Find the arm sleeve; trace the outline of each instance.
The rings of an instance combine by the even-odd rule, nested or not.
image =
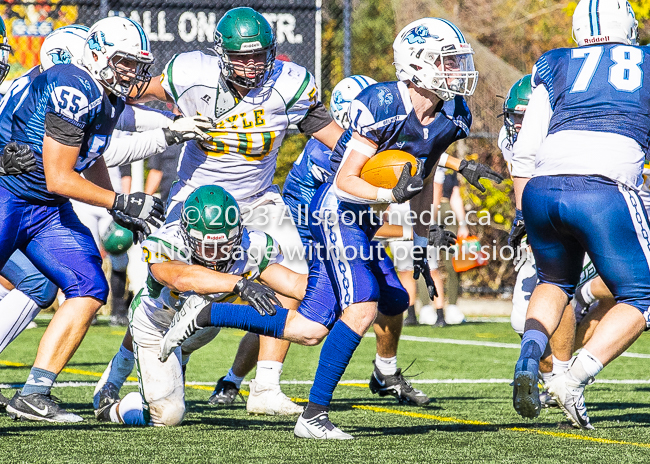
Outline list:
[[[286,63],[284,66],[291,69],[285,73],[283,70],[283,78],[287,80],[283,83],[283,87],[286,86],[287,90],[283,91],[285,98],[287,115],[291,124],[298,124],[305,118],[311,110],[316,108],[320,102],[319,95],[313,76],[306,69],[292,63]]]
[[[434,175],[434,183],[442,185],[443,183],[444,185],[445,176],[445,172],[446,168],[439,166],[438,166]]]
[[[512,176],[516,177],[529,178],[533,176],[535,165],[536,154],[547,135],[550,121],[553,114],[547,90],[545,85],[538,85],[533,92],[523,119],[522,127],[513,146],[512,167]]]
[[[65,120],[53,113],[46,113],[45,120],[45,131],[47,136],[62,144],[67,146],[78,147],[82,144],[84,136],[84,130]]]
[[[120,166],[148,158],[165,150],[168,146],[162,128],[139,133],[127,133],[128,135],[112,137],[109,145],[105,151],[103,156],[108,167]]]
[[[168,111],[162,111],[141,105],[126,105],[124,110],[119,118],[115,129],[118,130],[132,132],[141,132],[161,128],[166,128],[173,122],[175,115]]]
[[[320,100],[313,108],[308,111],[304,119],[303,119],[297,124],[300,131],[310,136],[329,125],[333,120],[331,116]]]

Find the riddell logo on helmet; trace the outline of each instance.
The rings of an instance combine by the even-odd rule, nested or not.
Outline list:
[[[599,43],[604,42],[609,42],[610,40],[609,36],[600,36],[596,37],[590,38],[585,38],[584,43],[586,45]]]
[[[220,241],[228,239],[224,233],[220,233],[218,234],[207,234],[204,236],[204,240],[216,241]]]
[[[262,47],[261,42],[257,41],[254,42],[243,43],[240,49],[240,51],[251,50],[263,48]]]

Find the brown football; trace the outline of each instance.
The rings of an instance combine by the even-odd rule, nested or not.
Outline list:
[[[374,155],[363,167],[359,177],[372,185],[377,187],[391,189],[395,187],[403,170],[404,163],[411,162],[411,175],[415,175],[417,168],[417,161],[414,156],[406,152],[399,150],[385,150]]]

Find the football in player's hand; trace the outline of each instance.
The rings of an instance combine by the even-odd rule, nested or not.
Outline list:
[[[418,167],[416,158],[412,155],[406,152],[399,150],[386,150],[376,154],[363,166],[360,177],[371,185],[382,188],[391,189],[396,186],[404,168],[405,163],[411,162],[411,175],[415,175]]]

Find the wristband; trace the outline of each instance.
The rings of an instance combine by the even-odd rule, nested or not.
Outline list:
[[[379,202],[384,203],[391,203],[395,202],[395,199],[392,193],[391,189],[382,188],[378,188],[376,200]]]
[[[413,231],[413,242],[414,246],[417,246],[426,248],[428,245],[428,238],[426,237],[422,237],[417,234]]]
[[[440,157],[438,162],[438,166],[447,167],[446,165],[447,159],[448,161],[449,156],[447,153],[443,153]]]

